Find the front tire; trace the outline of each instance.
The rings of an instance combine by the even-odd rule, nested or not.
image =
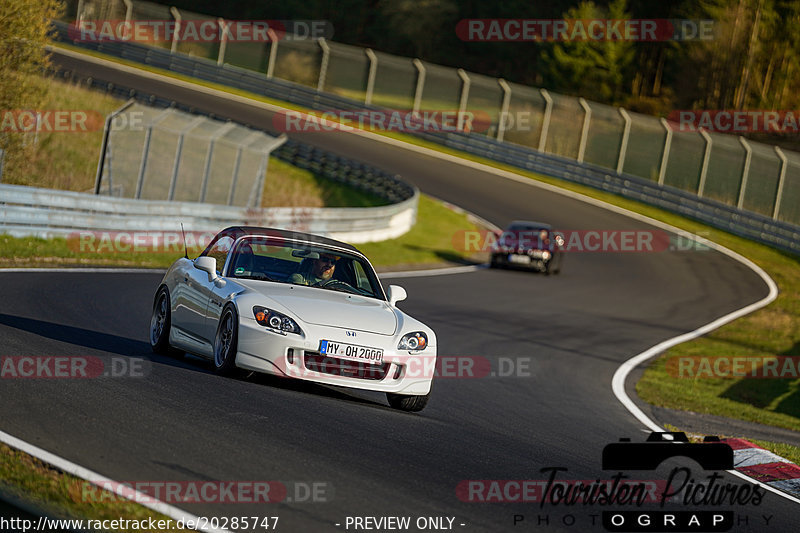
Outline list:
[[[423,395],[406,395],[390,393],[386,393],[388,402],[392,408],[408,412],[418,412],[425,408],[430,397],[430,393]]]
[[[214,348],[214,368],[217,373],[223,375],[230,375],[235,371],[236,367],[235,362],[238,345],[238,329],[239,321],[237,312],[232,306],[228,306],[224,310],[221,316],[215,337]]]
[[[171,306],[169,293],[166,287],[161,287],[157,293],[154,303],[150,327],[150,343],[152,351],[157,354],[164,355],[175,355],[175,350],[169,345],[169,338],[171,326]]]

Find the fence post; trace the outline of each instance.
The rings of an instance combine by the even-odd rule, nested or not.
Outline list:
[[[157,115],[151,122],[146,132],[145,137],[137,180],[135,196],[136,199],[140,199],[143,188],[144,178],[146,171],[149,154],[150,145],[153,127],[157,125],[162,119],[171,114],[172,110],[171,108],[167,108]]]
[[[583,97],[579,98],[579,102],[585,113],[583,123],[577,158],[578,163],[582,163],[584,158],[588,135],[588,133],[591,117],[591,109]]]
[[[468,100],[471,81],[469,77],[463,69],[459,68],[457,72],[462,82],[462,86],[461,90],[458,115],[458,125],[457,127],[459,131],[464,131],[464,115],[466,111]]]
[[[618,158],[616,170],[618,174],[622,174],[627,151],[627,148],[631,126],[631,117],[624,108],[620,107],[619,112],[625,122],[623,133],[618,154]]]
[[[503,91],[503,96],[502,100],[499,120],[498,124],[497,141],[502,142],[504,138],[504,133],[506,125],[506,121],[510,104],[511,90],[510,86],[503,78],[498,79],[498,83]]]
[[[125,20],[127,28],[132,28],[131,23],[132,18],[133,4],[131,0],[123,0],[123,2],[126,7],[126,11]]]
[[[207,119],[203,116],[198,116],[181,130],[179,134],[174,161],[172,174],[168,196],[168,201],[173,201],[179,171],[183,145],[186,132],[192,129]]]
[[[287,135],[283,134],[278,137],[271,140],[263,149],[264,150],[256,179],[254,180],[253,191],[251,194],[251,207],[261,207],[264,188],[268,167],[270,154],[277,148],[284,144],[288,139]]]
[[[269,27],[267,34],[270,40],[270,48],[266,76],[268,79],[273,77],[274,70],[276,59],[277,52],[278,48],[278,37],[276,33]]]
[[[227,25],[226,21],[222,18],[218,18],[217,20],[220,33],[220,46],[217,61],[217,65],[220,66],[223,64],[226,50],[227,40]]]
[[[774,146],[774,150],[780,159],[781,161],[781,166],[775,200],[772,218],[777,220],[779,214],[787,168],[788,161],[785,155],[778,146]]]
[[[673,133],[667,121],[662,117],[660,121],[666,132],[665,140],[659,170],[658,184],[663,186],[665,177],[669,156],[671,146],[672,134]]]
[[[323,92],[329,60],[330,52],[330,48],[326,41],[323,37],[318,38],[318,43],[322,51],[322,56],[319,75],[317,87],[317,92]]]
[[[424,89],[426,70],[423,64],[419,59],[415,58],[412,62],[418,72],[412,114],[418,114],[421,103],[422,95]]]
[[[552,110],[553,101],[548,92],[543,88],[539,90],[546,103],[541,132],[540,131],[540,136],[538,149],[541,153],[545,151],[546,142]]]
[[[99,194],[101,182],[105,161],[105,157],[108,147],[111,125],[113,119],[132,105],[135,101],[134,99],[130,99],[120,108],[109,115],[106,119],[104,126],[102,143],[101,144],[101,151],[96,172],[95,189],[95,194]]]
[[[177,50],[178,40],[178,36],[180,31],[181,21],[181,16],[179,10],[173,6],[174,7],[170,7],[170,12],[175,19],[175,27],[172,40],[171,49],[171,53],[175,53]]]
[[[208,182],[210,178],[210,172],[214,148],[216,140],[225,134],[236,126],[236,124],[230,121],[221,127],[210,137],[209,144],[209,148],[207,152],[204,168],[203,180],[201,185],[201,189],[199,198],[199,202],[205,202],[207,193]]]
[[[742,174],[740,187],[737,199],[737,208],[742,210],[747,183],[749,175],[749,171],[751,162],[752,150],[745,138],[739,135],[739,141],[745,150],[745,159]]]
[[[705,140],[705,147],[702,165],[701,168],[700,177],[697,194],[698,197],[702,197],[704,192],[711,149],[712,149],[712,137],[702,128],[698,130],[700,134]]]
[[[233,205],[233,202],[238,179],[239,168],[244,147],[252,143],[254,137],[258,136],[261,132],[255,131],[239,143],[232,175],[231,186],[229,190],[229,195],[227,205]]]
[[[365,95],[365,104],[370,106],[372,99],[377,70],[378,62],[377,55],[369,48],[365,48],[365,53],[370,61],[369,67],[367,83]]]

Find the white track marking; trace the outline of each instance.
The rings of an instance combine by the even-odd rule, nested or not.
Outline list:
[[[481,269],[485,269],[486,265],[467,265],[469,266],[446,267],[445,268],[421,270],[415,271],[404,271],[379,273],[379,279],[386,279],[420,277],[444,275],[450,275],[473,272]]]
[[[764,307],[776,299],[778,291],[777,285],[761,268],[739,254],[707,239],[695,236],[684,230],[618,206],[549,184],[538,182],[533,179],[515,173],[465,159],[374,133],[351,128],[339,130],[347,133],[357,135],[414,152],[489,173],[531,186],[543,189],[612,211],[686,237],[692,238],[744,264],[756,272],[768,286],[769,294],[763,299],[722,317],[691,332],[667,340],[628,360],[616,371],[612,380],[612,390],[620,402],[641,422],[647,427],[661,429],[657,424],[646,416],[630,399],[624,389],[625,379],[633,368],[671,346],[696,338],[744,315]],[[165,81],[217,96],[264,108],[271,111],[285,111],[289,109],[178,80],[127,66],[58,48],[58,52],[87,61]],[[733,473],[799,504],[800,500],[737,472]],[[308,115],[309,120],[315,120],[314,116]]]
[[[7,433],[0,431],[0,441],[54,466],[60,470],[89,482],[101,488],[105,488],[103,484],[114,486],[114,492],[141,505],[175,520],[192,521],[197,523],[198,517],[155,499],[151,496],[129,488],[119,483],[40,448],[19,439]],[[227,530],[208,527],[196,530],[212,533],[232,533]]]

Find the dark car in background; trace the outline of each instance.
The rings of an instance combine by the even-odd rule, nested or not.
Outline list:
[[[498,236],[492,247],[490,263],[490,268],[509,267],[515,267],[533,270],[537,270],[546,274],[558,274],[562,267],[564,239],[561,235],[553,231],[549,224],[529,221],[514,221]]]

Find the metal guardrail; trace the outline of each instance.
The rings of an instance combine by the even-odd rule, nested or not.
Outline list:
[[[528,147],[501,142],[481,135],[471,135],[467,133],[413,131],[412,135],[481,157],[617,194],[693,218],[712,226],[784,250],[800,254],[800,227],[695,195],[667,185],[662,185],[634,175],[619,173],[607,168],[539,151]],[[218,66],[215,62],[200,58],[195,58],[129,42],[94,41],[90,42],[74,42],[77,46],[247,91],[317,110],[346,109],[381,110],[385,109],[334,95],[320,92],[308,87],[277,79],[252,71],[227,65]],[[56,23],[57,39],[71,43],[66,24]]]
[[[0,232],[16,236],[64,237],[84,231],[101,232],[149,232],[178,231],[183,223],[185,231],[214,233],[225,227],[237,225],[249,225],[278,228],[319,234],[354,243],[393,238],[406,233],[414,225],[419,196],[417,192],[402,202],[385,206],[362,208],[247,208],[189,202],[147,201],[14,185],[0,184]]]

